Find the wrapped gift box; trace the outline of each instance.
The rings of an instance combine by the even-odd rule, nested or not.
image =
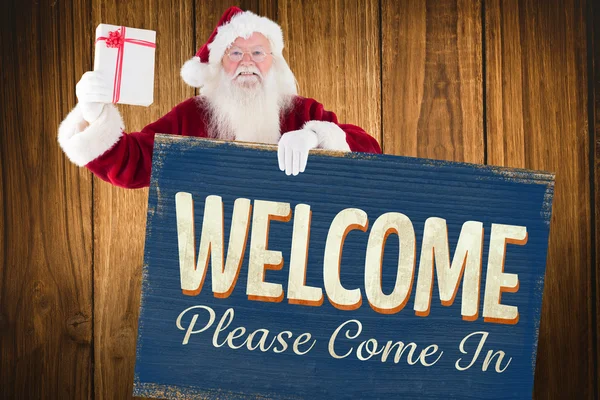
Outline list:
[[[96,30],[96,35],[94,65],[94,71],[98,71],[111,80],[110,84],[113,89],[112,97],[105,99],[107,103],[114,103],[147,106],[153,103],[154,74],[156,31],[104,24],[100,24]]]

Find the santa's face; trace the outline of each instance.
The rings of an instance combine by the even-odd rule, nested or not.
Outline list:
[[[222,66],[227,76],[231,78],[232,83],[241,87],[253,88],[262,84],[267,74],[271,68],[273,61],[271,54],[271,47],[268,39],[260,33],[253,33],[250,37],[246,39],[239,37],[233,42],[222,59]],[[242,58],[238,61],[232,60],[236,55],[239,56],[241,52]],[[230,58],[230,54],[235,56]],[[260,59],[257,62],[256,58]]]
[[[208,105],[210,112],[208,127],[209,137],[231,140],[276,144],[280,137],[280,116],[291,106],[295,89],[295,80],[284,59],[271,54],[272,50],[269,40],[262,34],[256,33],[246,39],[237,38],[228,49],[217,68],[211,70],[214,74],[201,89],[202,100]]]

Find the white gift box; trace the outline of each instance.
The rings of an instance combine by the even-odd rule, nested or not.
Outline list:
[[[95,54],[94,59],[94,71],[98,71],[111,80],[108,82],[113,89],[112,97],[106,99],[106,103],[114,103],[147,106],[153,104],[154,73],[156,38],[156,31],[104,24],[100,24],[96,30]]]

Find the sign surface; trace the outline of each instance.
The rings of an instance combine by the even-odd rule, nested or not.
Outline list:
[[[455,397],[476,399],[531,398],[555,176],[549,173],[385,155],[311,152],[305,173],[287,177],[278,167],[276,147],[156,135],[149,202],[134,388],[135,396],[170,398],[283,398],[287,399],[380,398],[438,399]]]

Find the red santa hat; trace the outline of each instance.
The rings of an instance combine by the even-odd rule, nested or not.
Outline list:
[[[254,33],[261,33],[270,41],[273,57],[283,59],[282,51],[284,46],[283,34],[280,26],[268,18],[259,16],[249,11],[244,11],[237,7],[230,7],[223,15],[208,40],[197,52],[195,56],[186,62],[181,69],[181,76],[188,85],[195,87],[201,87],[212,75],[209,68],[220,65],[223,56],[230,45],[239,37],[248,38]]]

